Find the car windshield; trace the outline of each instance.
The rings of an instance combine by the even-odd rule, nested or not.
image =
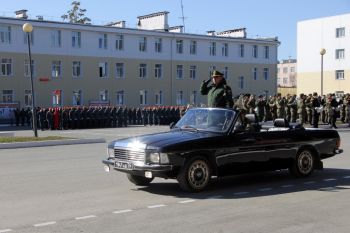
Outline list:
[[[175,128],[190,130],[199,130],[217,132],[226,132],[229,128],[233,120],[235,115],[234,111],[229,109],[211,108],[194,108],[188,110],[183,117],[179,120],[175,126]]]

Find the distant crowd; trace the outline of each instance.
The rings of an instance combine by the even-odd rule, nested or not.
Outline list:
[[[194,107],[189,105],[187,106],[158,106],[136,107],[117,106],[95,107],[82,107],[78,106],[72,107],[37,108],[37,124],[39,129],[44,130],[55,130],[115,127],[126,127],[129,125],[168,125],[172,122],[177,122],[188,108]],[[242,94],[233,98],[234,105],[233,108],[238,109],[244,114],[255,114],[260,122],[273,120],[277,118],[284,118],[289,122],[297,122],[297,120],[302,124],[308,123],[316,128],[320,122],[331,125],[332,127],[337,128],[336,121],[339,120],[350,127],[350,94],[346,94],[339,98],[334,94],[329,94],[321,96],[316,93],[311,94],[289,95],[283,96],[280,94],[268,97],[262,95],[258,96],[251,94]],[[26,125],[31,126],[31,120],[32,114],[30,108],[26,109],[17,109],[13,111],[13,118],[12,123],[16,125]]]
[[[168,125],[172,122],[176,122],[180,119],[180,115],[184,108],[179,106],[166,106],[144,107],[138,107],[138,108],[122,106],[90,107],[71,107],[37,108],[37,125],[40,130],[55,130],[95,128],[120,127],[126,127],[129,125]],[[13,111],[14,124],[23,126],[26,125],[31,126],[32,120],[31,121],[32,113],[29,107],[28,109],[17,109]]]

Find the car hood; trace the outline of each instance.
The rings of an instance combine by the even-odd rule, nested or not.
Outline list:
[[[142,150],[140,149],[158,149],[162,148],[164,149],[168,146],[172,145],[177,145],[183,143],[187,143],[195,141],[199,139],[207,138],[212,137],[219,134],[199,131],[193,132],[195,131],[171,131],[169,132],[159,133],[139,136],[135,137],[127,138],[111,142],[111,146],[116,147],[129,148]]]

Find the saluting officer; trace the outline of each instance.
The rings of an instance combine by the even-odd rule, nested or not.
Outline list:
[[[222,73],[218,71],[214,70],[211,79],[204,81],[203,82],[200,89],[202,95],[207,95],[208,97],[208,107],[228,107],[232,108],[233,106],[232,92],[231,88],[227,85],[226,81],[224,78]],[[209,84],[211,80],[213,82],[210,86]]]

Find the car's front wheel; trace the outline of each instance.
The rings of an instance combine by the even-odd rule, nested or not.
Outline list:
[[[304,149],[300,151],[293,162],[289,170],[292,175],[299,178],[300,177],[305,177],[309,176],[313,173],[315,164],[315,157],[313,152],[308,149]]]
[[[194,157],[186,162],[184,166],[180,169],[177,179],[181,188],[186,191],[192,192],[196,192],[204,190],[206,188],[210,181],[211,175],[211,168],[209,163],[207,159],[203,157]]]
[[[155,178],[149,178],[135,175],[129,174],[127,174],[127,177],[129,181],[138,186],[146,186],[150,184],[153,180]]]

